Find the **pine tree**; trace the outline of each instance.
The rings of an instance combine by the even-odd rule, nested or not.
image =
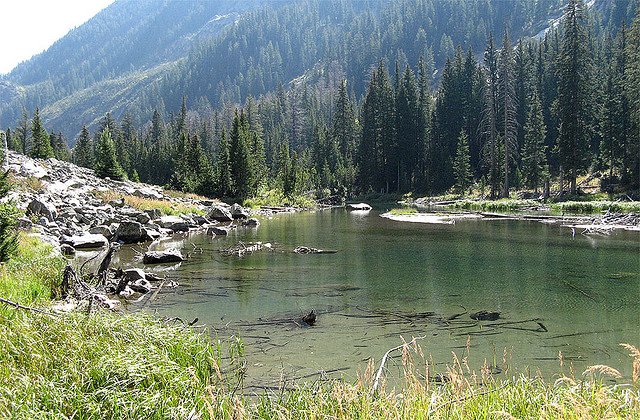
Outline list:
[[[558,88],[557,111],[560,123],[558,140],[557,144],[560,162],[569,178],[571,195],[576,193],[576,179],[579,171],[585,167],[587,160],[587,152],[591,141],[592,131],[590,126],[592,105],[591,78],[592,66],[588,35],[586,28],[586,18],[583,0],[569,0],[563,23],[563,32],[562,46],[558,59],[557,75],[558,79]]]
[[[640,190],[640,6],[639,4],[636,16],[629,30],[626,48],[627,54],[626,56],[627,64],[625,72],[625,96],[629,106],[630,115],[633,126],[625,152],[624,165],[628,174],[626,177],[630,186],[634,187]]]
[[[30,156],[34,158],[45,159],[52,157],[54,157],[53,151],[48,133],[44,128],[41,122],[38,109],[37,107],[32,120],[31,134],[32,132],[33,147],[31,151]]]
[[[529,101],[530,105],[527,120],[524,127],[524,142],[522,154],[522,173],[526,186],[533,189],[537,192],[542,180],[546,166],[546,147],[544,143],[546,132],[540,99],[535,89]]]
[[[50,142],[55,158],[59,160],[68,161],[70,158],[70,152],[66,142],[63,137],[60,131],[57,135],[52,131],[50,135]]]
[[[101,135],[97,150],[95,174],[102,178],[108,177],[113,180],[124,180],[124,173],[117,161],[116,154],[115,145],[111,137],[110,129],[106,126]]]
[[[419,96],[414,75],[409,66],[407,66],[399,82],[399,87],[396,93],[396,134],[397,136],[396,149],[394,153],[397,157],[398,172],[397,191],[409,191],[413,189],[415,185],[420,155],[423,149],[423,138],[421,130],[421,118]]]
[[[94,154],[91,136],[85,125],[83,125],[82,129],[72,153],[73,161],[76,165],[88,168],[94,168]]]
[[[253,192],[252,188],[255,182],[251,150],[251,136],[247,119],[243,110],[238,115],[237,111],[232,124],[232,129],[230,137],[230,161],[232,185],[232,192],[236,198],[249,198]]]
[[[226,130],[222,129],[218,151],[216,186],[216,190],[220,197],[230,197],[232,187],[229,144],[227,138]]]
[[[500,113],[500,122],[502,129],[502,144],[504,156],[503,184],[502,197],[509,198],[510,166],[514,159],[513,158],[516,152],[517,138],[517,118],[516,113],[517,109],[515,87],[513,51],[509,36],[508,31],[505,32],[503,43],[498,62],[499,72],[498,86]]]
[[[9,171],[1,171],[0,176],[0,262],[7,262],[15,252],[18,244],[18,236],[14,229],[18,211],[12,203],[2,199],[6,197],[11,188],[9,180]],[[6,140],[4,131],[0,131],[0,142],[2,147],[0,160],[2,163],[0,166],[4,166],[4,162],[6,154],[5,145]]]
[[[432,99],[429,87],[429,76],[423,56],[421,55],[418,62],[418,84],[419,102],[420,120],[419,124],[420,128],[420,134],[422,138],[422,150],[419,151],[419,169],[420,179],[418,188],[424,191],[428,190],[430,184],[429,171],[431,164],[430,158],[432,151],[432,133],[431,126],[432,122],[431,118],[432,114]]]
[[[488,166],[488,178],[490,186],[490,197],[494,200],[497,196],[497,192],[499,187],[498,130],[497,126],[499,97],[498,96],[499,89],[498,84],[498,54],[494,42],[492,33],[490,33],[487,48],[484,55],[485,73],[487,84],[485,92],[485,109],[483,115],[483,122],[484,132],[487,139],[485,146],[486,165]]]
[[[387,70],[383,62],[380,62],[379,66],[372,75],[362,111],[362,136],[358,156],[360,186],[364,190],[371,188],[376,191],[389,191],[394,189],[397,178],[396,156],[392,154],[397,150],[395,146],[396,138],[394,112],[395,114],[394,96]]]
[[[472,173],[470,163],[469,149],[468,136],[465,130],[462,130],[458,138],[456,156],[454,161],[455,191],[459,194],[464,194],[470,187],[472,179]]]

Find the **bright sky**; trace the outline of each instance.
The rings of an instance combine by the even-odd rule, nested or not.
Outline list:
[[[12,70],[17,64],[45,50],[57,40],[65,35],[73,28],[81,25],[115,0],[0,0],[0,74],[5,74]]]

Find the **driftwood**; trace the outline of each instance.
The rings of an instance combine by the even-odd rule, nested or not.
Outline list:
[[[303,246],[297,246],[293,251],[294,253],[299,254],[331,254],[339,252],[336,250],[325,250],[319,249]]]
[[[45,311],[41,309],[25,306],[9,300],[2,298],[0,298],[0,303],[4,303],[17,309],[21,309],[30,311],[47,315],[54,316],[60,316],[57,314]]]
[[[387,351],[383,357],[379,368],[376,374],[374,382],[372,388],[372,394],[376,396],[379,386],[381,377],[387,361],[390,356],[393,352],[401,349],[405,349],[414,344],[417,340],[421,340],[427,338],[427,335],[419,337],[415,337],[409,342],[393,348]]]

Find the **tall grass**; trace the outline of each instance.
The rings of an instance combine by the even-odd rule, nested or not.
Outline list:
[[[480,211],[513,211],[525,208],[538,206],[541,204],[534,200],[503,199],[498,200],[482,200],[478,201],[466,200],[462,200],[449,205],[450,208],[460,209]]]
[[[90,315],[74,313],[56,317],[22,312],[10,322],[0,316],[0,417],[5,418],[144,418],[187,418],[191,412],[203,411],[207,386],[220,386],[215,380],[220,361],[220,354],[205,335],[195,333],[178,326],[168,326],[143,314],[127,315],[96,312]]]
[[[599,213],[608,211],[615,213],[636,212],[640,212],[640,202],[624,202],[602,201],[565,201],[551,204],[551,208],[558,211],[577,213]]]
[[[53,247],[40,241],[37,237],[20,234],[17,251],[14,257],[8,262],[0,265],[0,297],[22,304],[43,303],[48,302],[61,279],[61,274],[65,264],[65,259],[58,254],[53,252]],[[8,316],[14,310],[8,311],[5,305],[0,305],[0,315]]]
[[[113,200],[119,200],[124,198],[125,203],[139,210],[147,210],[158,209],[165,215],[175,215],[195,213],[204,214],[204,212],[195,205],[168,201],[169,200],[152,199],[122,194],[109,190],[102,191],[94,190],[89,193],[106,203]]]
[[[245,207],[253,209],[257,209],[263,206],[270,207],[281,207],[285,206],[301,208],[311,208],[315,207],[317,203],[312,199],[303,195],[296,195],[289,197],[285,196],[283,192],[279,189],[270,189],[272,190],[265,191],[254,197],[245,199],[242,204]]]

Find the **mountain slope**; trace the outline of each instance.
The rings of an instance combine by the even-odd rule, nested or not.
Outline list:
[[[92,125],[109,110],[118,116],[129,110],[137,123],[146,121],[154,109],[177,111],[184,94],[190,103],[204,103],[215,107],[225,102],[242,102],[248,95],[259,96],[301,76],[316,77],[331,72],[330,76],[348,80],[350,88],[357,97],[364,93],[370,69],[380,60],[415,66],[420,55],[424,55],[431,71],[442,67],[457,45],[481,52],[490,31],[499,34],[507,26],[513,38],[537,35],[560,17],[565,0],[410,0],[352,2],[344,0],[297,0],[283,1],[251,0],[233,1],[119,0],[84,25],[68,34],[44,53],[19,66],[0,82],[0,126],[13,125],[22,115],[23,106],[30,112],[40,105],[44,122],[69,136],[75,135],[83,124]],[[591,0],[601,25],[616,25],[624,18],[633,14],[633,0]]]

